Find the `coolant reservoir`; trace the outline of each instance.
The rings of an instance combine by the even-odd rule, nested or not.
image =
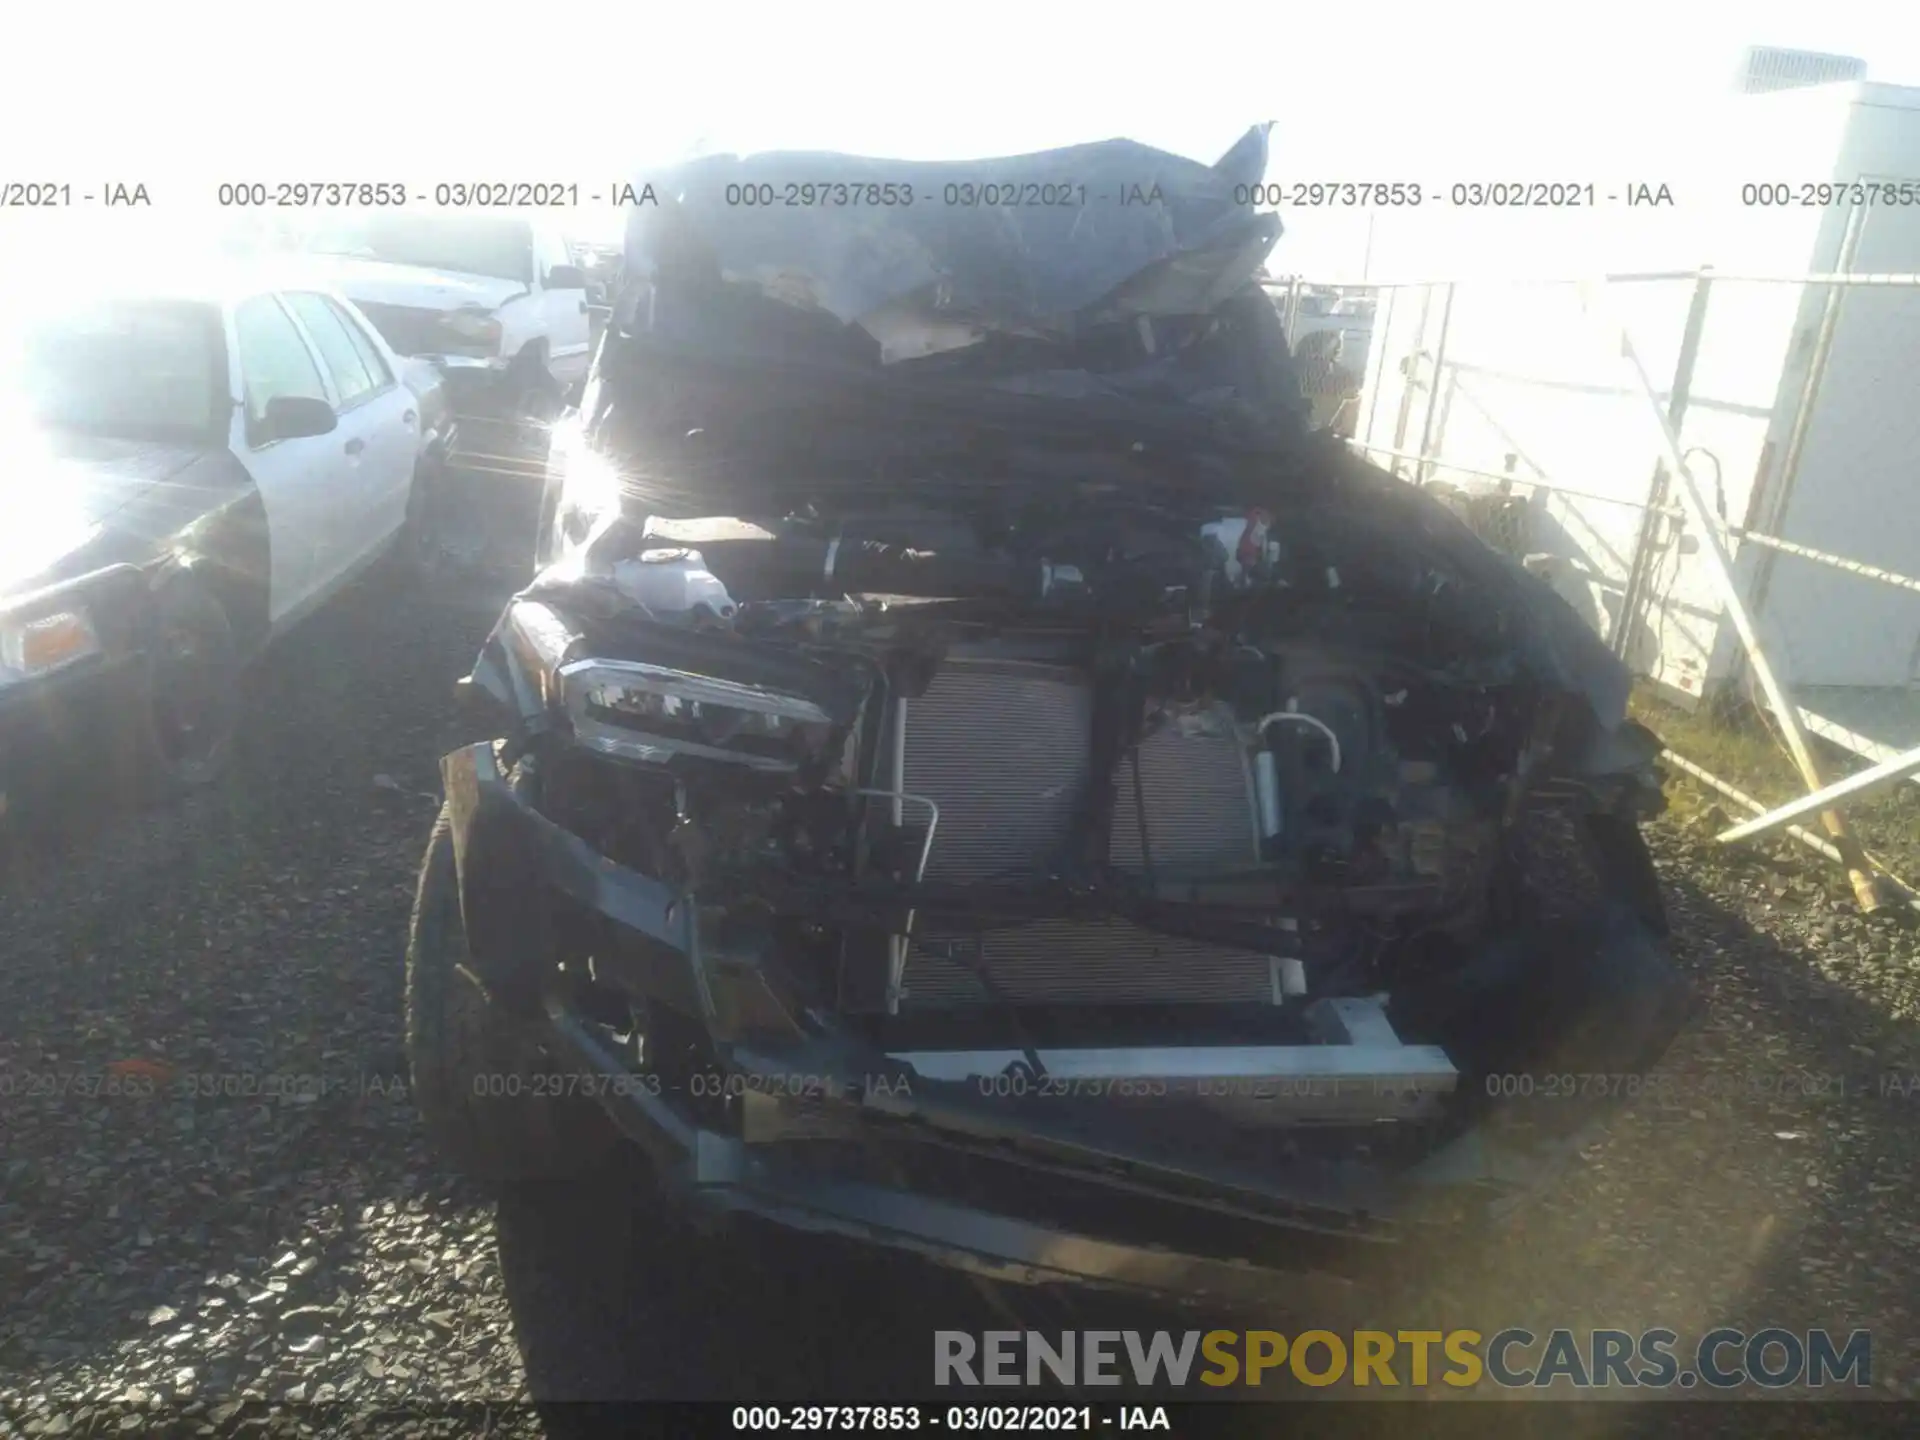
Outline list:
[[[731,618],[736,607],[721,581],[706,569],[701,554],[695,550],[676,548],[647,550],[636,558],[619,561],[613,568],[613,581],[622,594],[658,614],[683,613],[703,606],[722,618]]]

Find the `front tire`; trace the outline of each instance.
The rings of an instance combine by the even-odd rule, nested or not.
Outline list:
[[[390,556],[392,574],[403,584],[428,585],[443,577],[449,567],[449,557],[439,523],[441,491],[445,476],[441,463],[423,460],[417,463],[410,484],[403,524],[394,541]]]
[[[542,1082],[556,1068],[545,1056],[536,1036],[518,1021],[496,1008],[470,970],[456,874],[449,812],[443,807],[434,827],[423,863],[411,927],[405,974],[405,1040],[414,1097],[432,1143],[458,1170],[495,1187],[562,1177],[590,1169],[606,1159],[619,1142],[619,1132],[591,1099]]]
[[[241,660],[228,613],[210,590],[188,575],[169,581],[157,594],[150,614],[147,653],[128,727],[125,759],[129,789],[144,799],[160,801],[215,783],[229,763],[239,719]]]

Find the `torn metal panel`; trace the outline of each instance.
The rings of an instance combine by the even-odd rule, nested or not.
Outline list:
[[[503,616],[472,678],[497,703],[502,740],[449,757],[447,782],[475,970],[499,996],[540,996],[558,1039],[611,1083],[598,1094],[625,1132],[653,1148],[682,1200],[903,1248],[992,1273],[1206,1293],[1320,1266],[1319,1245],[1378,1247],[1477,1219],[1554,1160],[1570,1106],[1511,1118],[1489,1076],[1641,1071],[1691,1012],[1665,950],[1658,879],[1636,825],[1660,803],[1656,739],[1624,718],[1627,672],[1558,596],[1435,501],[1308,431],[1278,314],[1250,279],[1274,230],[1231,198],[1266,162],[1261,129],[1213,168],[1118,143],[1011,160],[997,180],[1059,187],[1075,165],[1117,195],[1128,167],[1152,169],[1159,198],[1097,207],[737,206],[741,186],[900,183],[881,160],[785,155],[695,161],[634,216],[627,297],[549,470],[546,566]],[[907,167],[922,184],[960,186],[963,167]]]
[[[1261,125],[1212,166],[1122,139],[1010,157],[948,162],[912,162],[836,154],[789,152],[703,157],[640,179],[635,192],[651,189],[660,203],[637,205],[627,225],[627,281],[654,278],[692,246],[711,254],[722,280],[751,287],[783,303],[821,310],[851,324],[906,299],[920,300],[931,313],[1002,329],[1054,333],[1154,267],[1186,261],[1191,280],[1142,288],[1126,307],[1133,313],[1195,313],[1231,273],[1235,289],[1252,276],[1280,231],[1275,217],[1250,211],[1241,188],[1263,180],[1267,162],[1266,127]]]

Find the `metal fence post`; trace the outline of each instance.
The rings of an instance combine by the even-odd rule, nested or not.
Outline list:
[[[1763,646],[1755,613],[1750,609],[1735,576],[1732,560],[1713,513],[1688,469],[1676,435],[1659,404],[1653,383],[1637,353],[1628,328],[1609,312],[1621,357],[1629,364],[1654,419],[1665,459],[1678,483],[1689,521],[1700,528],[1702,552],[1724,597],[1727,613],[1744,647],[1748,663],[1778,721],[1785,744],[1809,791],[1821,790],[1824,785],[1796,707]],[[1883,905],[1864,854],[1837,810],[1827,809],[1821,818],[1838,851],[1843,855],[1858,904],[1870,914]]]
[[[1786,515],[1793,487],[1797,480],[1806,439],[1824,381],[1846,286],[1835,284],[1827,289],[1806,378],[1789,434],[1773,499],[1762,523],[1768,533],[1777,532]],[[1857,206],[1850,212],[1838,255],[1837,271],[1843,275],[1852,269],[1860,241],[1867,207]],[[1763,612],[1776,560],[1771,553],[1761,556],[1751,578],[1748,602],[1755,613]]]
[[[1815,812],[1832,808],[1836,801],[1857,798],[1890,786],[1920,771],[1920,748],[1914,748],[1880,763],[1725,830],[1715,838],[1724,844],[1753,837]]]
[[[1423,286],[1420,310],[1415,326],[1414,349],[1405,361],[1404,380],[1399,401],[1391,449],[1393,453],[1391,471],[1397,478],[1401,472],[1401,454],[1405,449],[1406,435],[1410,420],[1415,388],[1419,382],[1420,362],[1425,350],[1428,320],[1431,310],[1434,286],[1430,283]]]
[[[1300,276],[1292,276],[1289,282],[1284,321],[1284,327],[1288,346],[1291,351],[1296,345],[1296,333],[1301,284]]]
[[[1373,444],[1375,437],[1374,426],[1380,391],[1385,374],[1389,341],[1392,335],[1393,313],[1399,289],[1388,289],[1384,317],[1380,313],[1378,298],[1379,291],[1375,291],[1375,315],[1369,367],[1372,373],[1368,381],[1368,410],[1363,433],[1366,444]]]
[[[1654,572],[1653,544],[1660,531],[1660,515],[1668,500],[1670,475],[1663,457],[1657,461],[1632,554],[1616,625],[1608,644],[1615,655],[1626,661],[1644,604],[1651,601],[1651,577]],[[1668,405],[1668,421],[1676,437],[1682,430],[1709,303],[1712,276],[1704,267],[1694,286],[1685,322]]]
[[[1416,483],[1424,484],[1431,473],[1430,456],[1440,395],[1441,378],[1444,372],[1456,286],[1454,282],[1448,282],[1442,308],[1439,334],[1434,353],[1433,376],[1419,449],[1420,459],[1416,468]]]

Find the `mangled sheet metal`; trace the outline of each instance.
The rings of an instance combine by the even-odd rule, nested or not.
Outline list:
[[[1395,482],[1306,446],[1306,406],[1278,314],[1256,281],[1281,229],[1278,218],[1244,202],[1269,165],[1268,127],[1257,125],[1212,165],[1119,139],[1000,159],[924,163],[801,151],[703,157],[640,179],[627,232],[625,286],[604,373],[617,430],[632,422],[643,394],[650,441],[622,440],[629,484],[657,514],[822,503],[841,481],[863,492],[881,475],[896,492],[910,472],[975,487],[983,473],[1017,473],[1027,494],[1043,474],[1085,482],[1114,475],[1117,452],[1138,472],[1164,470],[1176,485],[1250,505],[1307,505],[1340,477],[1367,497],[1389,545],[1440,546],[1485,584],[1490,606],[1523,618],[1514,639],[1563,684],[1586,693],[1609,729],[1624,715],[1627,681],[1602,644],[1574,618],[1511,592],[1530,588],[1460,527],[1441,526]]]
[[[1203,314],[1245,286],[1281,233],[1277,216],[1248,208],[1244,188],[1264,178],[1268,132],[1254,127],[1214,166],[1120,139],[999,159],[916,163],[831,153],[786,152],[702,157],[645,179],[637,189],[658,201],[637,206],[628,225],[626,261],[630,278],[653,279],[696,253],[710,258],[722,280],[883,333],[911,313],[983,335],[999,331],[1067,341],[1090,320]]]
[[[449,810],[422,888],[413,964],[456,916],[465,943],[444,956],[596,1081],[568,1122],[611,1124],[651,1153],[668,1202],[849,1236],[1007,1278],[1131,1285],[1215,1302],[1404,1241],[1418,1251],[1483,1220],[1570,1153],[1592,1111],[1562,1102],[1519,1113],[1501,1076],[1644,1072],[1684,1022],[1691,998],[1665,951],[1659,883],[1638,826],[1661,802],[1655,737],[1621,718],[1627,673],[1549,588],[1485,545],[1439,502],[1308,428],[1280,317],[1255,278],[1278,225],[1234,200],[1265,169],[1264,129],[1211,168],[1123,142],[960,166],[803,154],[703,160],[654,179],[629,233],[629,285],[549,464],[538,577],[507,609],[470,677],[496,728],[442,763]],[[450,1153],[512,1158],[521,1175],[569,1173],[509,1106],[443,1107],[436,1137]],[[416,1074],[459,1073],[422,1052]],[[410,1024],[416,1050],[444,1031]]]
[[[1224,451],[1291,455],[1303,434],[1301,398],[1277,312],[1255,281],[1281,225],[1244,201],[1267,167],[1267,129],[1256,126],[1213,166],[1121,139],[1002,159],[922,163],[798,151],[702,158],[640,180],[626,240],[625,278],[605,374],[612,393],[645,394],[658,436],[702,435],[700,456],[677,444],[642,447],[673,462],[641,480],[663,510],[766,498],[764,465],[733,466],[728,458],[778,436],[786,485],[803,466],[846,474],[931,465],[943,454],[972,476],[1050,465],[1086,476],[1110,467],[1091,452],[1139,454],[1145,464],[1233,468]],[[981,443],[994,445],[1008,464],[982,466]]]

